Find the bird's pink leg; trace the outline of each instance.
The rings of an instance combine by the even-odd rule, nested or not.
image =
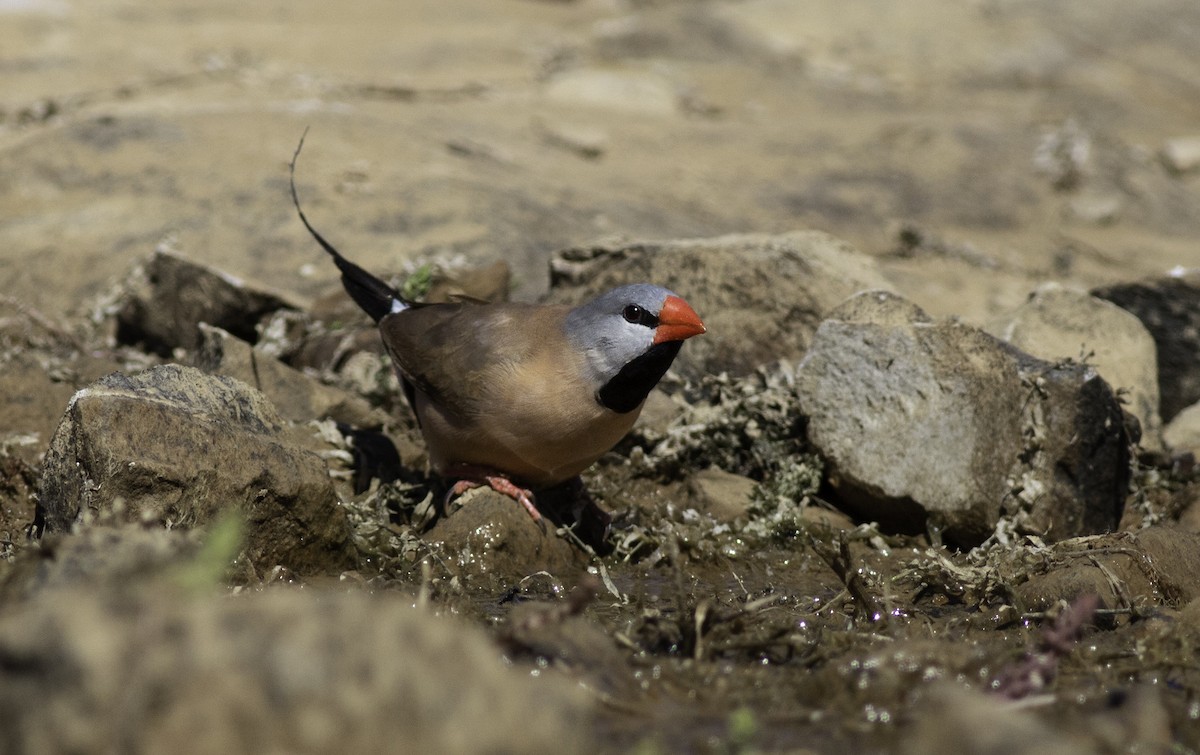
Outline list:
[[[522,505],[535,522],[541,522],[542,516],[534,504],[532,491],[522,488],[503,476],[473,468],[462,467],[454,470],[455,475],[462,474],[467,477],[458,481],[454,484],[447,495],[447,499],[460,495],[468,490],[485,485],[500,493],[513,499]]]

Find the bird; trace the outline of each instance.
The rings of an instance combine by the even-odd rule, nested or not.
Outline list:
[[[646,399],[670,367],[686,339],[707,332],[701,318],[683,298],[668,289],[647,282],[615,287],[577,306],[510,302],[488,303],[466,300],[437,303],[418,303],[340,254],[312,225],[300,205],[295,182],[295,166],[304,142],[302,136],[289,167],[292,199],[302,224],[340,270],[343,288],[376,325],[421,432],[433,473],[455,482],[447,498],[483,484],[518,501],[536,522],[541,520],[532,492],[574,479],[617,444],[633,426]]]

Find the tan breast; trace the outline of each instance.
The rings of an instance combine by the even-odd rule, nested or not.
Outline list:
[[[434,471],[442,472],[458,464],[488,467],[535,487],[555,484],[576,476],[609,450],[633,427],[641,408],[619,415],[598,405],[591,387],[582,382],[580,367],[574,355],[564,364],[562,350],[544,349],[517,363],[500,364],[486,370],[477,386],[488,395],[472,416],[456,419],[443,411],[418,392],[415,408],[421,423]]]

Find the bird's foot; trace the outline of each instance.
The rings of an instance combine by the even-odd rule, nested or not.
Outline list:
[[[535,522],[542,523],[542,516],[534,504],[534,497],[532,491],[520,487],[507,478],[499,475],[489,474],[483,474],[476,477],[457,481],[447,493],[447,501],[470,490],[478,487],[487,486],[501,494],[512,498],[523,506]]]

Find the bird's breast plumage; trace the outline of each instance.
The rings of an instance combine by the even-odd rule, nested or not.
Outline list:
[[[435,471],[462,465],[486,466],[535,486],[554,484],[575,476],[615,445],[631,428],[639,413],[634,410],[619,414],[602,406],[595,397],[599,386],[589,379],[585,354],[568,346],[561,326],[564,309],[513,304],[439,312],[420,307],[381,321],[383,338],[399,370],[413,385],[416,413]],[[457,319],[466,317],[476,318],[467,328]]]

